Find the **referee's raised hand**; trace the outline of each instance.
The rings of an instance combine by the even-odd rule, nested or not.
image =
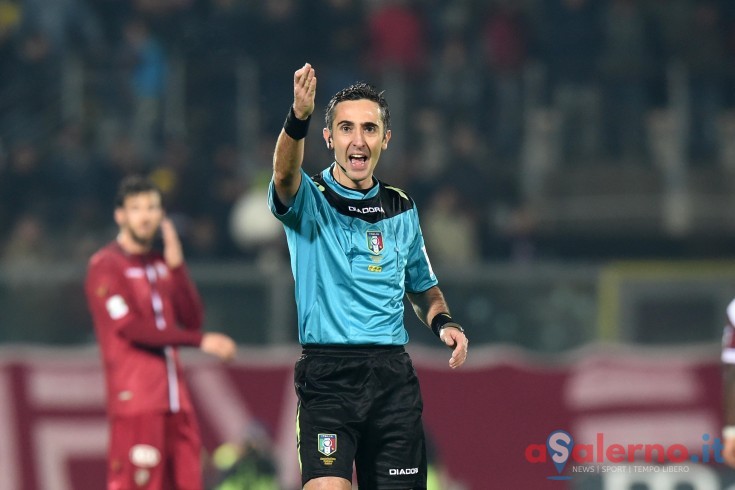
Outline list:
[[[304,120],[308,118],[313,112],[315,107],[315,96],[317,80],[314,68],[308,63],[294,73],[294,99],[293,108],[295,116],[299,119]]]

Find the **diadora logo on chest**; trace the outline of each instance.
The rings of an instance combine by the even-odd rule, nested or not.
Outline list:
[[[348,211],[363,214],[384,213],[383,207],[378,206],[367,206],[359,208],[348,204]]]

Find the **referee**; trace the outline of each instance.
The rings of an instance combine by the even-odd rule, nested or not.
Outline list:
[[[452,351],[449,367],[458,368],[466,361],[468,341],[460,325],[453,320],[428,259],[414,202],[405,192],[372,177],[382,151],[386,149],[391,138],[389,109],[381,91],[359,82],[336,93],[327,105],[323,135],[327,148],[334,153],[334,163],[311,178],[301,168],[304,155],[304,140],[314,108],[317,81],[314,68],[307,63],[294,73],[294,101],[278,139],[274,154],[274,172],[269,192],[269,208],[283,224],[290,252],[298,315],[299,337],[303,350],[294,372],[298,404],[297,418],[298,450],[304,489],[350,490],[354,464],[360,489],[426,489],[427,474],[426,450],[422,422],[422,401],[418,379],[404,347],[409,338],[403,323],[403,296],[407,295],[416,313]]]

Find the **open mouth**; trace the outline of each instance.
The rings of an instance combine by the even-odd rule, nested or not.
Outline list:
[[[360,154],[350,154],[349,157],[349,161],[352,167],[359,168],[364,168],[367,163],[367,156]]]

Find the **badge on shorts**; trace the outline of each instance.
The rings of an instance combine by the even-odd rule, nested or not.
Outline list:
[[[323,434],[319,433],[318,436],[318,451],[326,456],[329,456],[335,453],[337,449],[337,434]]]

